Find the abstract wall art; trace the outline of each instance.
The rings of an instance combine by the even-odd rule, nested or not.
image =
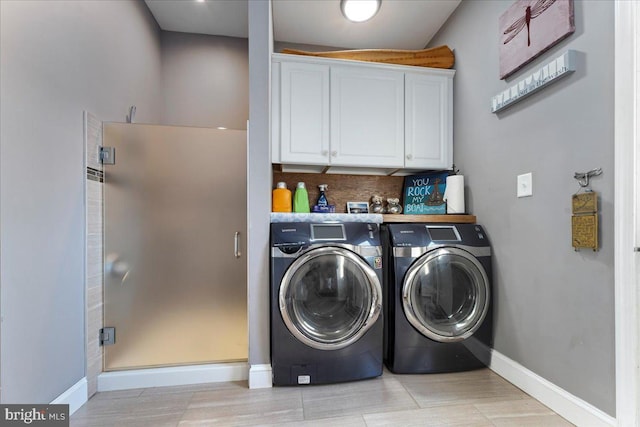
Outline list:
[[[575,31],[573,0],[518,0],[506,11],[499,17],[500,55],[500,79],[505,79],[548,49]]]

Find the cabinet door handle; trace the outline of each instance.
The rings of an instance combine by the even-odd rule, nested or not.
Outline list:
[[[235,258],[240,258],[241,254],[240,247],[240,232],[238,231],[236,231],[234,237],[234,254]]]
[[[331,152],[331,156],[334,157],[338,156],[337,155],[337,150],[336,152],[335,150]]]
[[[409,155],[406,155],[406,159],[408,160],[412,160],[413,156],[411,154],[407,154]]]

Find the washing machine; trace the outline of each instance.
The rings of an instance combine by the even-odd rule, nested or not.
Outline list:
[[[408,224],[384,224],[382,231],[385,267],[384,290],[384,361],[389,370],[400,374],[454,372],[480,368],[488,365],[493,338],[492,327],[491,248],[483,227],[475,224],[444,224],[412,223]]]
[[[293,222],[271,224],[271,359],[274,385],[322,384],[357,380],[381,375],[383,366],[382,271],[382,252],[379,224],[362,222],[332,223],[315,223]]]

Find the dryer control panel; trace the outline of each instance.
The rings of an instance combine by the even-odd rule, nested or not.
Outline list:
[[[406,224],[388,224],[389,234],[391,238],[391,243],[393,247],[423,247],[431,245],[464,244],[462,245],[482,247],[490,246],[483,228],[477,224],[451,224],[429,223],[410,223]]]

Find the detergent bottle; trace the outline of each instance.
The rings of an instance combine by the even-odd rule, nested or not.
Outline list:
[[[298,182],[296,190],[294,195],[293,206],[293,212],[300,213],[309,213],[310,209],[308,195],[305,184],[304,182]]]
[[[278,182],[276,188],[272,193],[272,212],[292,212],[292,200],[291,191],[287,187],[285,182]]]

